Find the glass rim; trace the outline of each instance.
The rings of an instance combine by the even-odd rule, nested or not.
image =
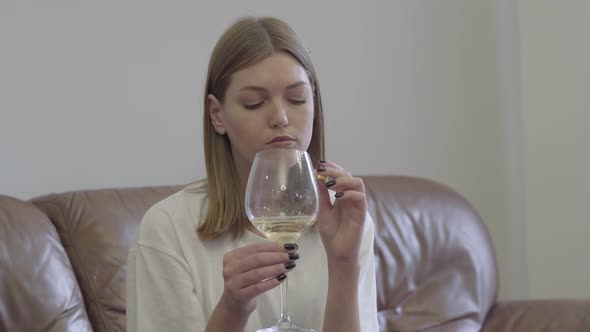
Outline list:
[[[264,158],[266,154],[271,154],[271,152],[296,152],[300,153],[304,155],[308,158],[310,158],[309,154],[307,151],[298,149],[296,148],[273,148],[271,149],[266,149],[259,151],[255,154],[255,159],[260,158]]]

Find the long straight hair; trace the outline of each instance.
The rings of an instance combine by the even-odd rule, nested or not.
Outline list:
[[[239,181],[232,155],[231,146],[228,136],[217,134],[212,125],[209,114],[207,96],[212,93],[222,104],[233,73],[255,64],[278,52],[284,52],[294,57],[307,73],[313,91],[314,111],[312,137],[307,150],[316,168],[318,161],[324,159],[324,136],[323,115],[320,88],[316,73],[309,56],[309,52],[291,27],[277,18],[267,17],[258,18],[245,17],[238,20],[225,31],[217,43],[212,53],[209,64],[204,97],[203,127],[205,159],[207,175],[206,187],[208,194],[208,208],[204,219],[197,229],[200,239],[213,239],[229,233],[235,239],[243,235],[247,219]]]

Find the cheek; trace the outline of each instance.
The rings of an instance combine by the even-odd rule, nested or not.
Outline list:
[[[243,141],[250,139],[253,131],[247,121],[235,121],[230,124],[227,128],[228,135],[231,142],[235,145],[243,145],[240,143],[246,143]]]
[[[257,140],[261,132],[260,128],[256,120],[246,116],[247,117],[232,117],[230,121],[226,121],[227,135],[232,145],[237,152],[244,156],[251,154],[251,150],[255,148],[258,144]]]
[[[299,120],[299,127],[301,131],[301,135],[302,143],[304,143],[308,147],[311,140],[313,130],[313,126],[314,116],[313,110],[308,111],[304,116],[303,113],[301,117]]]
[[[249,122],[246,116],[239,111],[235,105],[229,103],[224,111],[223,118],[224,125],[227,131],[228,136],[233,143],[235,143],[247,133],[248,129],[248,124]]]
[[[306,120],[306,124],[305,129],[306,127],[306,132],[308,132],[310,137],[313,130],[313,124],[314,120],[313,113],[309,115]]]

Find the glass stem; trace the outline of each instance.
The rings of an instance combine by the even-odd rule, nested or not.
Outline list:
[[[287,300],[288,282],[288,278],[286,278],[280,287],[281,291],[281,314],[280,319],[277,324],[290,324],[291,322],[288,312]]]

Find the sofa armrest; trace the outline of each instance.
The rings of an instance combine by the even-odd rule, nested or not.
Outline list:
[[[530,331],[561,332],[565,331],[572,332],[577,332],[590,331],[590,300],[530,300],[528,301],[510,301],[498,302],[492,309],[488,315],[484,327],[483,332],[507,332]]]

